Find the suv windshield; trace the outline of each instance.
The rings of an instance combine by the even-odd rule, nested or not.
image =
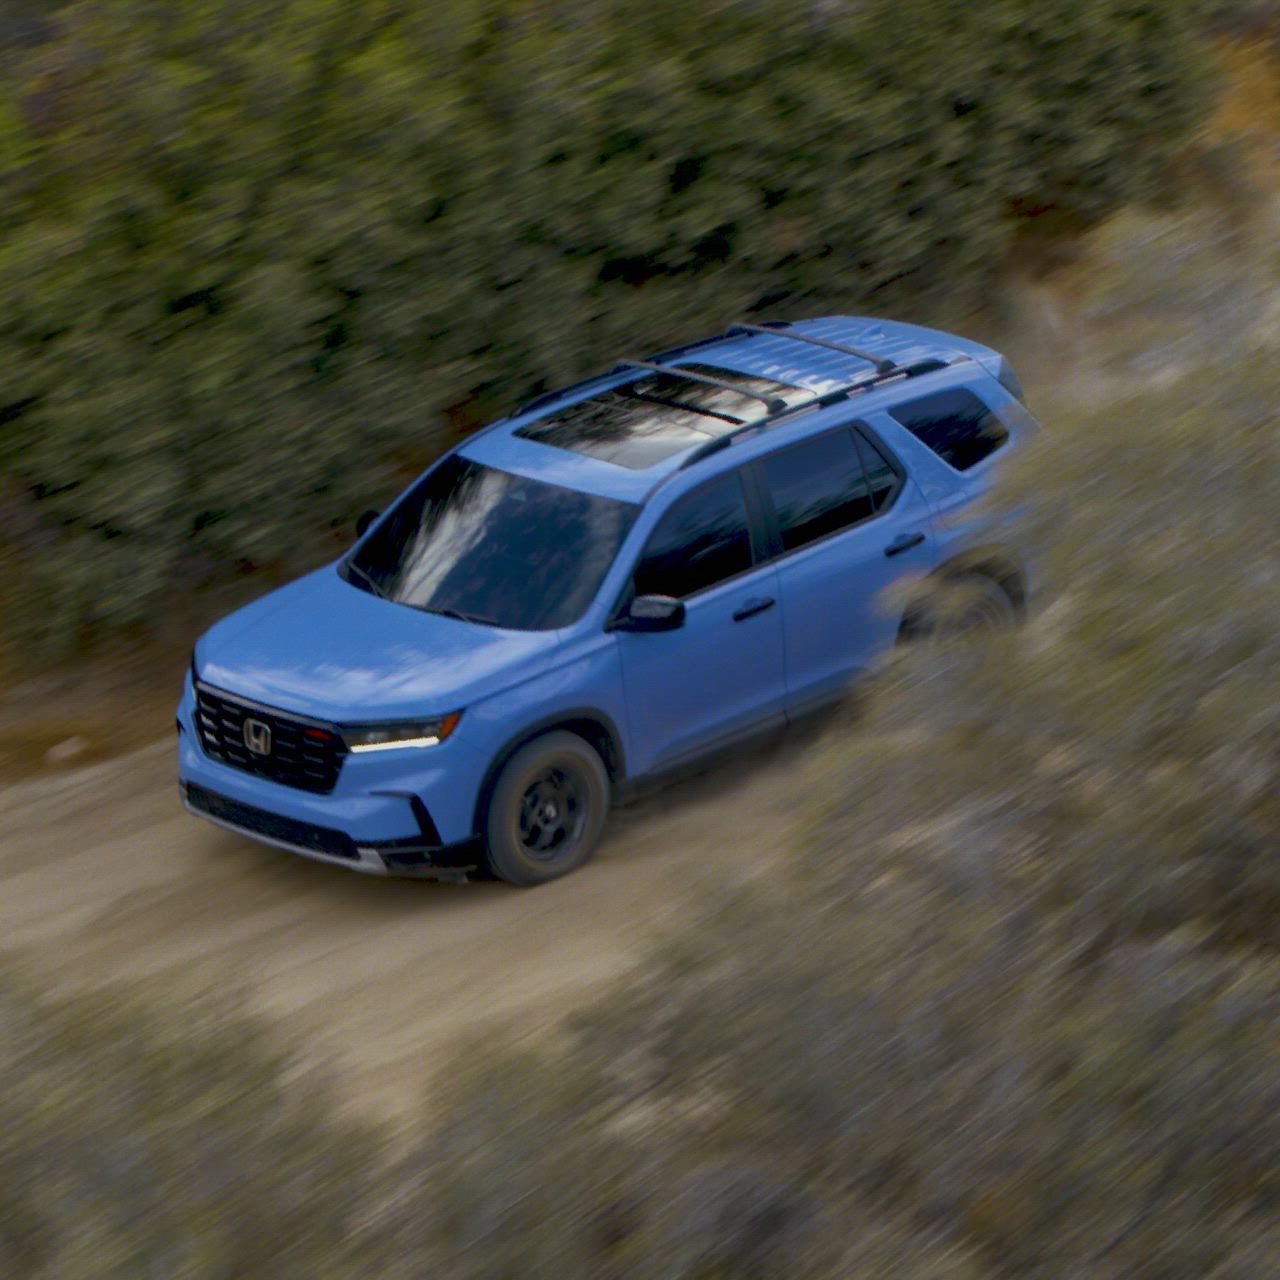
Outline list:
[[[595,594],[637,512],[634,505],[506,473],[451,454],[407,493],[344,566],[348,582],[398,603],[468,621],[518,630],[550,630],[570,625],[580,617]]]

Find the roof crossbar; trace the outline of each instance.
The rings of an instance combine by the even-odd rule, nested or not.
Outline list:
[[[872,363],[879,374],[887,374],[899,367],[893,360],[841,343],[792,330],[787,322],[775,322],[760,324],[742,322],[730,326],[723,336],[728,338],[744,334],[763,334],[807,343],[856,357]]]
[[[748,421],[740,417],[706,407],[691,404],[642,391],[635,390],[635,384],[624,384],[619,390],[638,400],[680,410],[691,415],[707,416],[737,426],[743,425]]]
[[[676,366],[661,364],[646,360],[624,359],[614,366],[615,372],[630,368],[641,369],[679,379],[685,379],[716,387],[764,403],[770,416],[783,412],[789,407],[786,400],[747,389],[728,381]]]
[[[816,408],[826,408],[887,383],[928,373],[947,367],[945,360],[928,358],[909,365],[893,365],[891,369],[794,405],[788,405],[763,419],[746,423],[695,448],[682,462],[677,470],[684,470],[708,456],[728,447],[738,439],[755,434],[774,425],[779,417],[789,417],[804,411]]]

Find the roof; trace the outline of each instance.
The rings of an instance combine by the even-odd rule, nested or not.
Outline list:
[[[991,348],[949,334],[914,325],[874,319],[832,316],[785,325],[738,325],[719,336],[660,353],[646,361],[624,361],[608,373],[539,398],[468,440],[461,450],[475,461],[629,501],[640,501],[658,480],[715,448],[729,434],[768,420],[782,408],[785,412],[879,378],[894,378],[885,388],[885,397],[906,371],[924,371],[965,358],[976,360],[998,377],[1004,362]]]

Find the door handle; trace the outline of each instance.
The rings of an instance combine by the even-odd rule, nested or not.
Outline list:
[[[883,549],[886,557],[892,557],[912,549],[924,541],[925,535],[921,532],[917,531],[912,533],[902,533]]]
[[[766,611],[774,606],[776,602],[774,598],[759,598],[748,601],[733,613],[733,621],[739,622]]]

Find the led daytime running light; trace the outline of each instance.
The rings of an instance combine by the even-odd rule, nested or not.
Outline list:
[[[353,753],[364,753],[406,748],[422,748],[437,745],[441,739],[437,736],[425,736],[377,742],[352,743],[348,749]]]
[[[437,745],[450,735],[460,719],[461,713],[455,712],[440,718],[417,722],[351,727],[343,730],[343,739],[349,751],[354,754],[403,749],[421,749]]]

